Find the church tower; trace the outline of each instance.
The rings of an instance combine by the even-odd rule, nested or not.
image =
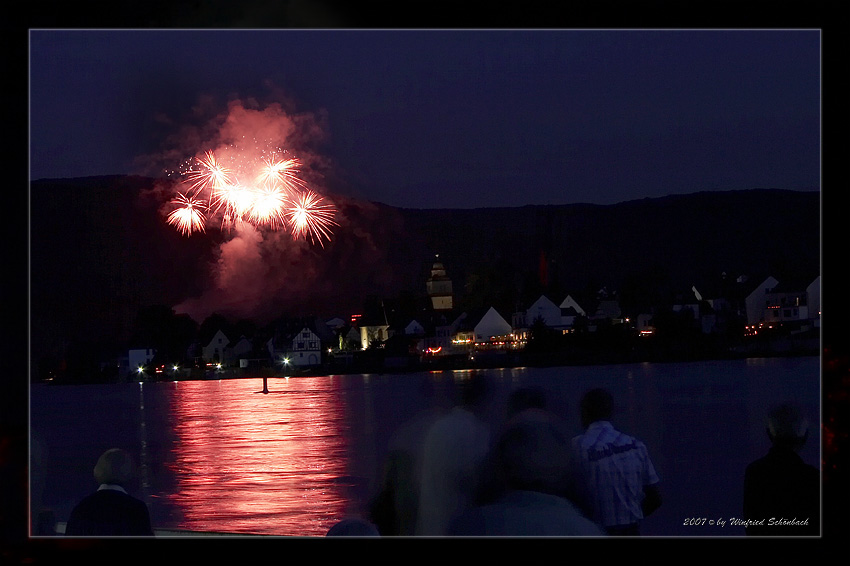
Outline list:
[[[426,287],[427,293],[430,298],[433,309],[438,311],[451,310],[453,306],[452,284],[451,280],[447,277],[445,267],[436,255],[437,260],[432,266],[430,276],[426,283]]]

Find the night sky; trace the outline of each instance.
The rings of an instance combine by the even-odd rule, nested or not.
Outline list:
[[[323,189],[405,208],[466,208],[579,203],[610,204],[640,198],[712,190],[773,188],[820,190],[821,32],[816,30],[104,30],[30,30],[30,179],[122,174],[160,175],[165,154],[190,121],[200,129],[198,108],[222,110],[230,99],[264,108],[276,101],[297,121],[296,132],[280,145],[296,155],[312,155],[310,163],[321,169]]]
[[[836,132],[846,149],[846,100],[835,77],[847,72],[826,72],[826,120],[821,121],[821,40],[834,47],[836,34],[823,34],[819,29],[547,30],[356,30],[352,29],[282,30],[61,30],[29,29],[29,176],[30,180],[120,174],[159,175],[175,148],[192,149],[186,132],[201,132],[209,115],[221,116],[229,100],[260,107],[281,103],[299,127],[282,145],[321,171],[319,188],[400,207],[423,208],[463,208],[582,203],[611,204],[636,199],[711,190],[771,188],[811,191],[821,190],[821,153],[836,155]],[[841,257],[823,267],[825,315],[824,344],[828,359],[847,360],[845,289],[833,293],[834,281],[844,282],[846,189],[824,176],[823,257]],[[29,285],[25,277],[12,280],[8,273],[27,274],[26,254],[18,254],[20,265],[7,273],[9,295],[24,296]],[[17,396],[3,395],[4,438],[14,415],[11,400],[26,391],[26,381],[18,380]],[[26,240],[26,217],[5,229]],[[20,355],[7,375],[28,375]],[[26,351],[21,332],[8,351]],[[781,226],[781,219],[759,219],[767,227]],[[835,60],[835,50],[825,49],[826,61]]]

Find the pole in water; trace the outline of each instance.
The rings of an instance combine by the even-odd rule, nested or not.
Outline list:
[[[269,393],[267,383],[267,376],[264,376],[263,379],[263,389],[262,393],[267,394]]]

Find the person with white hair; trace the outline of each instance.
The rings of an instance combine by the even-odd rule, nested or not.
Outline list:
[[[808,423],[796,408],[789,404],[783,404],[771,410],[767,416],[766,431],[772,445],[767,455],[747,465],[744,478],[743,515],[747,536],[818,536],[820,529],[820,471],[802,460],[798,453],[808,438]]]
[[[416,525],[414,531],[417,536],[444,536],[452,518],[474,503],[474,498],[480,488],[486,459],[490,449],[490,428],[486,417],[493,395],[493,385],[488,377],[474,374],[460,389],[461,402],[431,425],[423,440],[419,473],[419,490]]]
[[[148,507],[144,502],[128,494],[126,490],[133,476],[134,468],[130,454],[122,449],[114,448],[102,453],[93,470],[95,479],[99,484],[97,491],[84,498],[72,511],[66,526],[65,536],[124,536],[153,536]]]
[[[565,488],[572,472],[570,460],[570,440],[560,420],[554,415],[542,409],[530,408],[519,411],[509,421],[500,436],[495,449],[497,465],[505,482],[505,491],[492,502],[470,508],[452,521],[447,534],[454,536],[494,536],[509,537],[532,536],[538,537],[555,536],[601,537],[607,535],[599,526],[587,518],[566,496]]]

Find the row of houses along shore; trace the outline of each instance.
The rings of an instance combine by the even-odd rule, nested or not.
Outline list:
[[[379,300],[371,311],[342,318],[310,318],[282,319],[250,337],[223,326],[190,346],[183,360],[163,360],[154,348],[135,345],[118,362],[120,379],[173,379],[243,377],[362,372],[396,372],[440,368],[506,367],[519,365],[657,361],[673,358],[764,355],[817,354],[820,331],[820,275],[807,282],[780,281],[772,275],[759,282],[738,276],[725,287],[735,293],[702,291],[695,285],[679,295],[673,305],[631,313],[623,312],[616,293],[601,289],[591,298],[540,296],[523,310],[505,314],[494,307],[469,310],[455,308],[452,282],[438,257],[425,284],[428,306],[417,315],[404,318],[388,312]]]

